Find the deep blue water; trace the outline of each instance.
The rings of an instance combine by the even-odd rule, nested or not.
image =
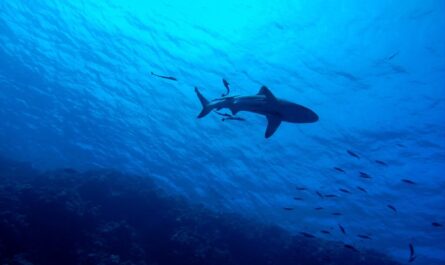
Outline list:
[[[410,241],[416,249],[416,264],[442,264],[445,260],[445,229],[431,223],[445,224],[445,1],[273,1],[224,1],[220,3],[205,1],[111,1],[107,4],[96,1],[42,1],[1,1],[0,9],[0,156],[13,160],[30,162],[34,169],[43,171],[69,167],[79,171],[104,169],[145,176],[169,194],[218,212],[236,214],[262,223],[280,226],[291,234],[310,233],[320,238],[353,245],[360,250],[370,249],[386,254],[400,262],[408,262]],[[321,117],[318,122],[307,124],[283,123],[271,138],[265,140],[266,118],[245,111],[237,114],[247,121],[224,121],[215,113],[196,120],[201,107],[194,91],[196,85],[208,99],[219,97],[224,92],[223,77],[230,83],[231,95],[254,95],[266,84],[274,95],[311,108]],[[149,73],[175,77],[177,81],[154,77]],[[346,236],[338,231],[339,224],[348,229]],[[356,235],[369,235],[372,239],[363,239]],[[321,230],[332,231],[328,236]]]

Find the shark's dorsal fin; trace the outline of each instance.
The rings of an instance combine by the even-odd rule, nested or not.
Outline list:
[[[281,123],[281,119],[278,116],[270,115],[265,116],[267,117],[268,123],[267,128],[265,134],[265,138],[268,138],[273,135],[276,130],[277,130]]]
[[[264,95],[267,99],[276,101],[277,100],[275,96],[272,93],[266,86],[262,86],[257,94],[258,95]]]

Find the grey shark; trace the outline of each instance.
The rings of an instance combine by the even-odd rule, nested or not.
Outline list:
[[[252,96],[226,96],[209,101],[202,95],[197,87],[195,87],[195,91],[203,107],[197,118],[201,118],[207,115],[213,110],[219,110],[225,108],[229,109],[232,113],[234,115],[241,111],[246,111],[255,113],[266,116],[268,122],[265,134],[265,138],[271,137],[278,128],[282,122],[299,123],[312,123],[319,120],[318,114],[308,108],[295,103],[290,102],[286,100],[276,98],[266,86],[262,86],[258,93]]]

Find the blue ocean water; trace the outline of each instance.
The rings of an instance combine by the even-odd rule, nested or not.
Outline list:
[[[166,192],[223,213],[236,213],[263,223],[277,225],[295,234],[304,231],[325,239],[353,245],[358,249],[371,249],[388,255],[401,262],[409,260],[409,242],[415,246],[416,264],[442,264],[445,260],[445,229],[431,224],[445,224],[445,1],[252,1],[125,1],[43,1],[1,1],[0,9],[0,154],[9,159],[29,162],[38,170],[73,168],[77,170],[110,169],[149,177]],[[283,123],[271,138],[265,140],[266,118],[245,111],[238,114],[247,121],[223,121],[214,113],[197,120],[201,107],[194,91],[196,85],[209,100],[225,93],[222,78],[230,83],[231,95],[254,95],[265,84],[275,96],[307,106],[321,117],[317,123],[303,124]],[[177,81],[157,77],[149,73],[175,77]],[[338,224],[348,229],[347,235],[338,232]],[[319,234],[324,229],[332,231],[330,235]],[[355,236],[368,235],[371,240]]]

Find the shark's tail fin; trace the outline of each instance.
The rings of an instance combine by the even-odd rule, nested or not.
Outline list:
[[[212,109],[209,105],[209,101],[201,94],[197,87],[195,87],[195,91],[200,101],[203,108],[199,115],[198,114],[197,118],[201,118],[205,116],[212,111]]]

